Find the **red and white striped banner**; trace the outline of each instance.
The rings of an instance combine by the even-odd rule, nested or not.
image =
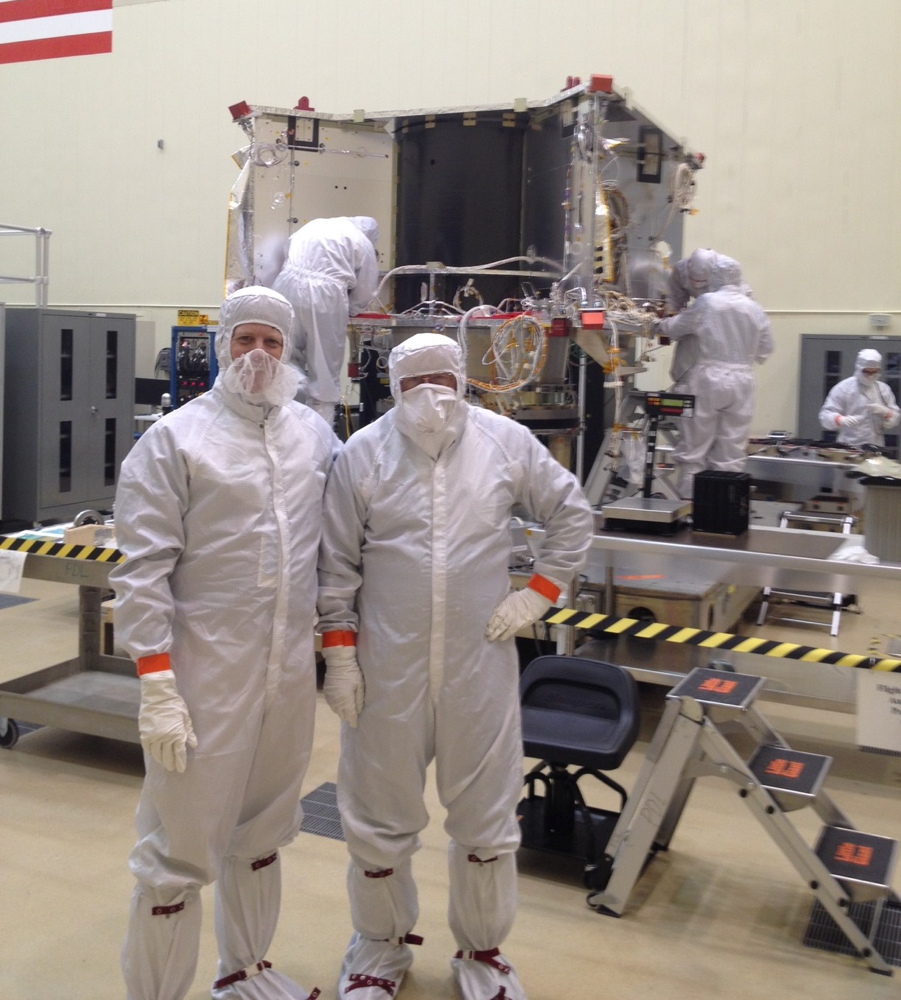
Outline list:
[[[112,52],[112,0],[0,0],[0,64]]]

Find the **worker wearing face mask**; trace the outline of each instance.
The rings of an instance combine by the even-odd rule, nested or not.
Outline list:
[[[868,445],[884,447],[884,431],[896,426],[901,420],[901,411],[889,386],[879,380],[882,369],[882,355],[874,349],[863,349],[857,355],[854,374],[835,385],[830,391],[819,413],[820,423],[825,430],[838,430],[837,442],[853,447]]]
[[[182,1000],[195,976],[201,925],[201,887],[215,881],[219,964],[211,996],[217,1000],[308,1000],[307,991],[270,966],[265,956],[277,924],[281,884],[279,849],[292,841],[300,828],[300,787],[311,752],[316,689],[314,627],[317,558],[324,487],[339,442],[318,414],[294,401],[298,373],[283,360],[290,350],[292,307],[279,293],[253,286],[230,294],[221,307],[216,347],[220,373],[212,389],[150,426],[122,464],[115,505],[117,543],[125,558],[109,575],[116,595],[116,635],[136,662],[141,684],[139,727],[147,771],[136,816],[138,839],[128,861],[136,880],[121,961],[129,1000]]]
[[[450,926],[459,949],[450,962],[463,1000],[524,1000],[524,991],[500,947],[513,924],[517,895],[515,853],[521,839],[515,811],[522,787],[522,749],[518,694],[518,660],[513,635],[541,616],[582,567],[593,532],[593,517],[577,481],[522,424],[463,401],[464,373],[460,347],[445,335],[418,333],[391,351],[388,368],[395,408],[350,437],[329,479],[320,563],[319,623],[326,666],[324,697],[344,722],[338,776],[338,801],[350,859],[348,878],[353,933],[340,974],[338,996],[356,1000],[385,1000],[394,996],[413,957],[410,946],[419,911],[411,861],[429,818],[422,800],[427,770],[432,760],[449,838]],[[532,577],[525,589],[509,594],[510,516],[520,503],[546,528]]]

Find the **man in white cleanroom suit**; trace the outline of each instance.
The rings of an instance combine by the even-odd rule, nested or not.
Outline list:
[[[673,313],[681,311],[694,299],[710,290],[709,285],[711,275],[716,267],[734,267],[731,283],[737,284],[747,295],[752,296],[751,288],[742,281],[739,265],[731,258],[707,248],[698,248],[687,257],[676,262],[670,273],[668,287],[668,304]],[[672,353],[670,375],[674,383],[681,381],[690,369],[699,359],[697,338],[689,336],[677,339]]]
[[[291,361],[309,377],[303,400],[331,423],[336,405],[341,397],[341,371],[344,359],[349,316],[358,312],[372,299],[378,284],[378,264],[375,248],[378,237],[377,221],[371,217],[357,216],[317,219],[308,222],[290,237],[287,259],[272,286],[293,304],[295,312],[295,336]]]
[[[339,442],[318,414],[294,401],[298,375],[282,358],[290,350],[291,306],[281,295],[260,286],[233,292],[222,305],[215,348],[221,371],[212,389],[150,426],[123,462],[115,503],[117,544],[126,559],[109,574],[116,594],[116,635],[136,662],[141,684],[139,724],[147,771],[136,817],[138,838],[128,863],[137,880],[122,957],[128,1000],[178,1000],[186,995],[195,974],[201,921],[200,887],[216,881],[215,925],[220,959],[212,996],[220,1000],[307,1000],[308,992],[269,966],[265,956],[275,930],[280,902],[279,849],[295,839],[301,818],[298,796],[311,751],[316,690],[314,632],[317,557],[324,486]]]
[[[742,285],[739,265],[730,258],[718,254],[708,279],[708,290],[677,315],[655,322],[655,332],[678,342],[682,338],[695,337],[696,361],[675,381],[674,391],[695,396],[694,416],[680,420],[680,437],[673,454],[677,470],[677,488],[681,496],[691,497],[694,475],[704,470],[741,471],[745,468],[747,437],[753,415],[755,391],[753,364],[761,364],[771,355],[774,346],[769,321],[764,311],[748,294]]]
[[[863,349],[858,353],[855,363],[854,375],[841,381],[830,390],[819,414],[820,423],[824,429],[838,431],[837,442],[853,447],[859,447],[867,444],[881,447],[885,445],[884,431],[895,427],[901,420],[901,411],[889,386],[878,380],[882,370],[882,355],[874,349]]]
[[[515,632],[540,618],[582,567],[593,532],[593,515],[578,483],[521,424],[463,401],[465,375],[459,345],[443,335],[416,334],[390,352],[389,375],[395,408],[349,438],[328,482],[320,563],[320,620],[326,664],[325,697],[344,722],[338,776],[338,801],[350,857],[348,883],[353,931],[340,975],[339,996],[351,1000],[383,1000],[394,995],[409,964],[419,905],[410,862],[429,819],[423,800],[426,769],[433,760],[449,838],[449,923],[459,948],[451,963],[464,1000],[522,1000],[524,992],[500,948],[513,923],[517,897],[515,853],[521,838],[515,813],[523,777]],[[531,580],[525,589],[509,594],[510,516],[518,503],[547,528]]]

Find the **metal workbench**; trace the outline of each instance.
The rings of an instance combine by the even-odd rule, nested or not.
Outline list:
[[[109,569],[122,558],[117,549],[91,546],[66,545],[61,542],[4,535],[0,540],[0,548],[27,552],[23,576],[52,582],[73,584],[79,587],[78,655],[74,658],[0,684],[0,743],[8,747],[14,745],[18,737],[17,720],[137,743],[139,739],[137,720],[140,700],[140,685],[133,662],[127,658],[101,653],[101,604],[109,589]]]
[[[849,498],[852,511],[857,512],[864,507],[865,489],[860,482],[859,464],[863,456],[859,454],[850,454],[848,460],[828,460],[818,457],[815,450],[803,450],[797,449],[785,455],[777,455],[757,453],[748,456],[745,469],[755,484],[759,494],[769,493],[768,486],[773,487],[782,499],[790,501],[807,501],[816,496],[822,495],[838,497],[845,496]]]
[[[829,558],[849,539],[843,534],[787,528],[752,527],[742,536],[704,534],[683,526],[670,536],[605,530],[601,519],[593,539],[588,562],[588,573],[606,575],[607,571],[626,562],[631,566],[659,567],[662,560],[677,564],[680,573],[689,576],[696,567],[702,565],[706,574],[716,563],[716,575],[725,582],[765,586],[796,587],[800,589],[853,591],[855,578],[901,581],[901,564],[884,562],[876,564],[848,562]],[[855,541],[865,547],[865,536],[855,536]]]
[[[850,537],[838,533],[751,526],[746,534],[737,537],[699,533],[686,527],[668,535],[606,530],[599,514],[585,573],[589,580],[601,583],[607,599],[603,612],[613,616],[614,574],[670,574],[687,580],[699,576],[737,585],[816,591],[832,590],[849,594],[856,592],[855,581],[871,579],[893,583],[901,580],[901,563],[872,564],[848,562],[829,558]],[[694,667],[713,660],[725,661],[736,670],[764,676],[768,682],[763,696],[813,707],[852,711],[855,704],[855,671],[846,667],[723,651],[694,649],[648,640],[603,638],[594,647],[598,657],[627,667],[638,679],[670,685]],[[525,535],[536,540],[544,533],[540,528],[528,528]],[[849,536],[863,546],[866,536]]]

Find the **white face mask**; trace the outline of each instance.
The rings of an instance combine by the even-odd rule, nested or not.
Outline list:
[[[879,379],[879,372],[869,374],[862,371],[858,375],[858,381],[863,386],[869,386],[875,384]]]
[[[274,405],[283,405],[292,399],[296,393],[299,381],[299,373],[290,366],[283,364],[271,355],[260,349],[255,349],[233,360],[222,376],[224,387],[248,401],[261,404],[265,402]]]
[[[421,434],[432,434],[442,431],[446,426],[458,403],[456,391],[448,387],[432,383],[422,383],[402,393],[402,399],[398,408],[398,420],[406,427]]]

